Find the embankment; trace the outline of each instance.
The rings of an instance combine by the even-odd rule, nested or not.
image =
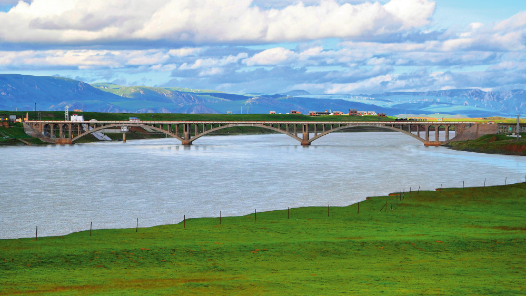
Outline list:
[[[493,135],[486,135],[474,140],[461,141],[451,142],[446,145],[448,147],[455,150],[484,153],[495,154],[518,155],[526,156],[526,138],[525,140],[526,134],[523,134],[520,140],[518,141],[514,138],[501,135],[491,134]]]

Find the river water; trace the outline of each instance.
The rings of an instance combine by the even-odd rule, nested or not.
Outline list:
[[[94,229],[109,228],[134,228],[138,217],[140,227],[182,222],[184,214],[187,218],[206,217],[231,216],[291,207],[314,206],[345,206],[372,196],[403,190],[433,190],[441,187],[462,187],[462,180],[468,186],[483,186],[484,178],[489,185],[522,182],[526,173],[526,157],[494,155],[455,151],[442,147],[424,147],[422,143],[404,134],[392,132],[369,133],[337,133],[328,135],[316,141],[309,147],[301,147],[297,141],[281,134],[202,137],[187,149],[174,139],[144,140],[106,143],[78,144],[73,146],[11,147],[0,149],[0,239],[34,236],[36,225],[40,236],[62,235],[88,229],[91,221]]]

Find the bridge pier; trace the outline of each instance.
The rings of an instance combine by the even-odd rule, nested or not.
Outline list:
[[[302,127],[303,133],[303,135],[301,143],[302,146],[308,146],[310,145],[309,138],[309,128],[308,124],[303,124],[303,129]]]
[[[439,135],[440,125],[438,124],[439,125],[435,125],[435,142],[439,142]]]
[[[425,125],[425,141],[428,142],[429,142],[429,131],[430,125]]]
[[[446,142],[449,141],[449,127],[450,127],[449,125],[445,125],[445,140]]]
[[[192,145],[191,137],[190,132],[191,127],[190,124],[184,124],[184,137],[182,143],[182,144],[186,146],[191,145]],[[195,128],[197,129],[197,125]]]

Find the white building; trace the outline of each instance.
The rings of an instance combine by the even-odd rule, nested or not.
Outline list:
[[[81,115],[73,114],[71,117],[71,121],[84,121],[83,115]]]

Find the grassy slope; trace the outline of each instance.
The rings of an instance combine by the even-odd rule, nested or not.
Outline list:
[[[518,141],[514,138],[508,137],[504,135],[486,135],[478,139],[469,141],[450,142],[446,145],[455,150],[467,151],[484,153],[499,154],[526,155],[526,134],[521,134],[522,138]]]
[[[394,119],[391,117],[381,118],[377,116],[324,116],[312,117],[307,115],[285,114],[246,114],[248,115],[233,114],[229,115],[225,114],[192,114],[170,113],[110,113],[88,112],[77,112],[69,111],[70,115],[75,114],[83,115],[86,120],[96,119],[101,121],[106,120],[127,120],[131,117],[137,117],[144,121],[176,121],[180,120],[201,121],[212,120],[235,121],[324,121],[389,121]],[[64,120],[64,112],[54,112],[42,111],[42,120]],[[21,117],[26,117],[26,111],[14,112],[0,111],[0,113],[11,114]],[[35,117],[34,112],[28,112],[32,121]]]
[[[134,86],[130,87],[124,86],[108,83],[93,83],[92,86],[104,91],[115,93],[117,90],[122,89],[123,91],[128,90],[133,88],[140,89],[146,89],[157,90],[164,93],[166,90],[173,91],[183,92],[202,93],[223,93],[220,91],[201,89],[180,88],[176,87],[156,87],[138,86]]]
[[[37,138],[33,138],[25,133],[22,123],[12,123],[10,127],[6,128],[0,125],[0,146],[24,145],[27,145],[22,142],[16,139],[22,139],[25,141],[34,145],[45,144],[41,140]],[[3,137],[7,136],[10,138],[6,139]]]
[[[397,201],[397,197],[375,197],[359,204],[361,213],[357,214],[357,205],[330,209],[330,218],[326,208],[313,207],[292,209],[288,220],[286,210],[258,213],[256,223],[253,214],[240,217],[223,217],[221,226],[218,218],[188,219],[184,230],[183,223],[142,229],[95,230],[90,238],[89,231],[64,236],[33,239],[0,240],[0,296],[34,292],[55,293],[60,295],[125,294],[150,295],[173,294],[296,294],[327,295],[331,294],[398,295],[432,294],[477,295],[525,295],[526,257],[524,250],[526,239],[526,183],[506,186],[481,188],[445,189],[441,192],[406,193],[403,201]],[[380,212],[387,201],[389,210]]]

